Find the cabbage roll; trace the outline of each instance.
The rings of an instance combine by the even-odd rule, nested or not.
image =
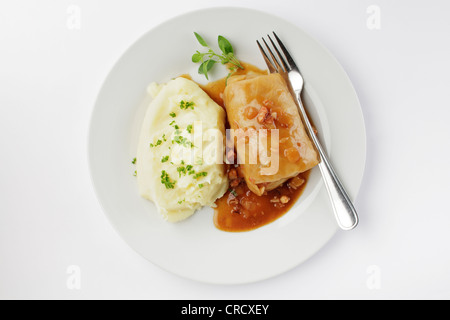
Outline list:
[[[272,190],[279,186],[289,179],[316,166],[319,162],[318,154],[304,127],[299,114],[297,106],[284,80],[280,74],[273,74],[263,75],[249,74],[247,75],[238,75],[230,77],[224,93],[224,102],[231,131],[231,145],[235,146],[239,168],[250,190],[260,196],[266,191]]]

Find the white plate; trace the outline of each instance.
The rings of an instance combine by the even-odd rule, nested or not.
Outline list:
[[[299,65],[305,80],[304,99],[334,165],[353,200],[356,196],[362,180],[366,154],[364,121],[356,93],[344,70],[326,49],[296,26],[270,14],[242,8],[215,8],[188,13],[165,22],[144,35],[123,54],[106,79],[100,92],[92,116],[89,137],[89,160],[93,184],[102,207],[113,226],[130,247],[153,263],[171,272],[184,277],[210,283],[231,284],[254,282],[280,274],[302,263],[323,247],[338,230],[318,169],[314,169],[304,194],[292,209],[277,221],[253,231],[240,233],[227,233],[214,228],[212,208],[204,208],[188,219],[178,224],[171,224],[162,220],[152,203],[139,197],[131,160],[135,157],[138,134],[148,100],[145,91],[151,81],[163,82],[184,73],[189,73],[197,80],[202,80],[196,74],[198,66],[191,62],[191,55],[201,48],[193,35],[194,31],[200,33],[211,46],[217,47],[216,40],[219,34],[229,39],[239,59],[266,68],[254,41],[275,30],[285,43]]]

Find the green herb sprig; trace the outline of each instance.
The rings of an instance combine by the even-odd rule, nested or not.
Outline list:
[[[198,33],[194,32],[194,34],[197,40],[203,47],[208,48],[208,50],[205,54],[198,51],[192,55],[192,62],[197,63],[201,63],[197,73],[205,75],[206,79],[209,80],[208,73],[215,64],[219,62],[224,65],[230,63],[234,66],[228,68],[230,72],[228,76],[238,68],[240,69],[244,69],[234,54],[234,50],[230,42],[224,37],[220,35],[218,37],[218,45],[223,54],[217,54],[206,42]]]

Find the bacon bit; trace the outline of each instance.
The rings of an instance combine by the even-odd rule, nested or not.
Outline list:
[[[240,184],[240,180],[239,179],[235,179],[230,182],[230,187],[234,188],[238,186]]]
[[[228,163],[234,163],[235,157],[235,153],[233,149],[230,149],[227,153],[227,159]]]
[[[239,179],[238,173],[236,169],[237,168],[231,168],[228,173],[228,177],[231,181],[230,183],[230,187],[234,188],[238,186],[240,183],[242,179],[240,177]]]
[[[285,204],[289,202],[290,201],[290,197],[289,197],[285,195],[284,195],[280,198],[280,202],[283,204]]]
[[[234,180],[238,178],[237,172],[235,168],[232,168],[228,173],[228,177],[230,180]]]
[[[269,113],[268,109],[265,107],[261,107],[258,114],[257,119],[258,122],[262,124],[262,122],[263,124],[266,118]]]
[[[264,107],[261,107],[258,113],[257,118],[258,123],[262,124],[266,123],[270,123],[273,122],[273,119],[269,112],[269,110],[267,107],[263,106]]]
[[[303,185],[305,181],[304,179],[298,177],[294,177],[287,183],[288,187],[293,188],[291,189],[296,189]]]

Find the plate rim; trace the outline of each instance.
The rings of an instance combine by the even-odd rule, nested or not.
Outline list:
[[[361,152],[363,156],[361,177],[355,194],[351,196],[353,203],[359,195],[366,170],[367,162],[367,133],[364,116],[359,98],[355,88],[347,72],[329,49],[303,29],[280,15],[254,8],[233,6],[214,6],[205,8],[190,10],[167,19],[155,25],[146,31],[129,44],[127,48],[120,53],[118,57],[115,58],[98,90],[90,113],[89,124],[87,132],[87,159],[90,179],[97,201],[101,208],[109,223],[122,240],[136,253],[152,264],[165,271],[184,279],[188,279],[205,283],[220,285],[233,285],[253,283],[276,277],[293,269],[304,263],[320,251],[326,246],[339,230],[337,224],[334,230],[316,250],[303,258],[301,261],[292,263],[284,268],[261,277],[246,281],[226,282],[206,280],[193,276],[188,276],[179,272],[176,272],[145,256],[135,248],[119,229],[113,221],[100,197],[99,187],[94,178],[93,165],[91,160],[92,156],[92,141],[91,137],[94,130],[94,118],[97,105],[105,89],[121,59],[129,53],[135,45],[142,41],[147,35],[153,32],[157,29],[173,22],[182,17],[209,11],[212,12],[219,10],[232,10],[246,11],[275,18],[281,20],[288,25],[292,29],[301,31],[305,36],[317,44],[335,64],[345,76],[348,85],[354,92],[358,107],[358,115],[362,120],[361,124],[362,134],[364,134],[364,141]]]

